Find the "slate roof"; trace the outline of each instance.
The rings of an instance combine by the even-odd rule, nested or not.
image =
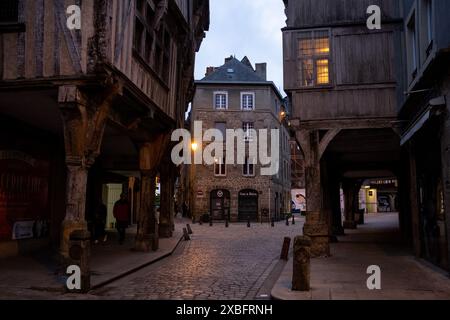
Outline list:
[[[238,82],[267,83],[267,81],[258,75],[256,73],[247,57],[240,61],[234,57],[230,57],[228,61],[221,67],[217,67],[213,73],[203,78],[200,82]]]

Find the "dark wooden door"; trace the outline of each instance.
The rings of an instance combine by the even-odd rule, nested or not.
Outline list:
[[[243,190],[239,192],[239,198],[238,200],[239,204],[238,213],[238,217],[240,221],[246,221],[249,219],[252,221],[258,221],[258,192],[254,190]]]
[[[230,219],[230,192],[227,190],[215,190],[210,193],[211,209],[211,215],[213,220],[221,220]]]

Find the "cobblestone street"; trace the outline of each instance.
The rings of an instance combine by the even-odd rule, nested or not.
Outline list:
[[[239,299],[254,299],[260,288],[279,258],[284,237],[288,236],[292,238],[300,234],[302,229],[303,222],[299,221],[294,225],[287,226],[281,222],[272,228],[267,224],[252,224],[251,228],[247,228],[246,224],[232,224],[228,229],[221,223],[213,226],[196,224],[192,227],[194,234],[191,242],[182,242],[174,255],[117,282],[91,293],[101,298],[112,299],[206,299],[214,300]]]

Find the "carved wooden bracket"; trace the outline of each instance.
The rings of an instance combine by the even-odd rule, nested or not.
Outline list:
[[[93,164],[96,158],[100,153],[100,149],[106,124],[113,101],[118,95],[122,94],[122,84],[114,79],[110,79],[109,84],[104,91],[92,99],[75,85],[63,86],[59,86],[58,101],[60,110],[63,120],[66,157],[66,162],[89,167]]]

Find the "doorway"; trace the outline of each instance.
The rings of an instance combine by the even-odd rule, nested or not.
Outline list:
[[[210,194],[211,214],[212,220],[223,220],[227,219],[230,220],[230,193],[228,190],[221,189],[217,190],[213,190]]]
[[[259,195],[256,190],[247,189],[239,192],[239,196],[238,201],[239,202],[238,209],[238,217],[239,221],[246,221],[249,219],[252,221],[258,221],[258,203]]]

